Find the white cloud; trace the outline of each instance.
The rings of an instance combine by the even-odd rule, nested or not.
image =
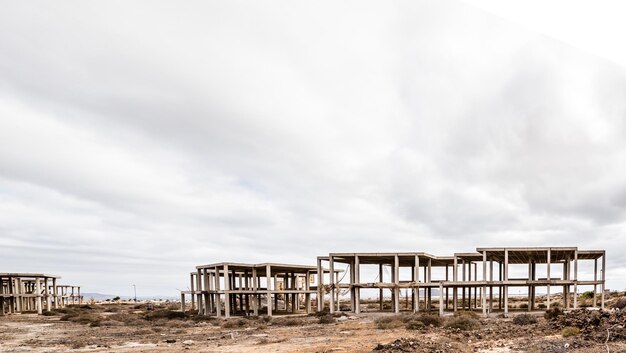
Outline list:
[[[625,112],[626,74],[621,67],[457,1],[393,3],[285,3],[276,7],[257,2],[201,2],[183,6],[166,2],[51,5],[12,4],[0,17],[0,269],[57,272],[89,291],[128,292],[132,283],[158,294],[175,294],[174,289],[186,287],[188,273],[196,264],[227,260],[314,263],[315,256],[333,251],[364,250],[419,250],[441,255],[491,245],[568,245],[609,249],[609,265],[616,275],[626,266],[618,236],[626,229]],[[623,287],[626,281],[608,278],[613,289]]]

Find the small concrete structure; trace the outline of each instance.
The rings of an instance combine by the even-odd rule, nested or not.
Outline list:
[[[297,313],[303,310],[307,313],[311,313],[311,296],[317,292],[315,276],[318,272],[318,268],[314,266],[270,263],[252,264],[224,262],[198,266],[195,272],[190,273],[190,291],[181,291],[181,298],[182,310],[185,311],[185,295],[191,295],[192,310],[196,308],[200,315],[229,317],[236,314],[245,315],[258,315],[263,308],[268,316],[278,313]]]
[[[49,311],[54,308],[62,307],[68,304],[82,303],[82,298],[80,295],[80,287],[76,286],[61,286],[57,285],[57,281],[61,277],[53,275],[30,273],[0,273],[0,315],[19,313],[33,311],[42,314],[44,310]],[[71,288],[71,294],[64,294],[63,288]]]

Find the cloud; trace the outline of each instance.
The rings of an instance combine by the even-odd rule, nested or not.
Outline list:
[[[625,231],[624,210],[626,196],[625,73],[624,68],[457,1],[430,3],[290,3],[270,7],[262,3],[196,3],[175,6],[168,2],[47,5],[12,4],[0,17],[0,269],[58,273],[94,292],[124,292],[134,283],[154,294],[170,294],[187,286],[187,274],[197,264],[222,261],[314,263],[315,256],[337,251],[423,251],[443,255],[483,246],[562,245],[608,249],[610,287],[622,288],[626,280],[619,276],[626,266],[618,235]]]

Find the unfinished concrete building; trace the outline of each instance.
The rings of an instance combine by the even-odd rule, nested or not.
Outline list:
[[[57,285],[57,281],[61,277],[52,275],[28,273],[0,273],[0,315],[28,312],[36,312],[40,314],[44,311],[49,311],[54,308],[62,307],[68,304],[76,304],[82,301],[80,294],[80,287],[76,286],[63,286]],[[70,287],[72,292],[66,292]]]
[[[598,287],[600,287],[600,307],[604,308],[605,276],[606,255],[604,250],[579,250],[575,247],[532,247],[528,248],[478,248],[474,253],[457,253],[452,256],[440,257],[421,252],[381,253],[332,253],[327,256],[318,257],[318,269],[327,263],[331,273],[340,264],[346,265],[345,276],[322,276],[318,287],[317,300],[317,310],[323,310],[326,302],[325,296],[327,292],[330,313],[340,310],[339,299],[344,293],[349,296],[350,305],[347,310],[357,313],[361,312],[361,290],[379,290],[379,309],[383,311],[384,293],[388,291],[391,298],[391,311],[398,313],[401,309],[400,300],[402,290],[406,293],[407,303],[404,310],[419,311],[436,309],[442,316],[445,310],[482,310],[483,315],[498,310],[508,315],[510,288],[523,288],[527,295],[526,311],[537,309],[537,288],[545,289],[545,307],[549,309],[555,297],[550,292],[555,289],[559,291],[559,304],[566,308],[578,308],[579,286],[593,287],[592,306],[598,306]],[[581,261],[593,264],[593,271],[589,270],[590,277],[583,279],[579,278],[579,265]],[[374,266],[370,271],[378,274],[373,280],[362,280],[363,267]],[[515,273],[518,277],[510,276],[512,267],[517,267]],[[537,268],[543,268],[545,275],[539,276]],[[600,259],[602,266],[599,277],[598,264]],[[433,291],[438,299],[433,303]],[[438,273],[433,279],[433,270]],[[557,272],[554,267],[560,267]]]
[[[223,316],[228,318],[232,315],[258,315],[261,311],[269,316],[279,313],[311,312],[311,296],[317,292],[317,288],[313,286],[318,269],[314,266],[269,263],[251,264],[222,262],[206,265],[197,266],[195,272],[190,273],[190,290],[181,292],[182,309],[185,310],[185,296],[189,295],[191,299],[192,310],[197,308],[199,314],[208,316],[213,315],[219,317]]]

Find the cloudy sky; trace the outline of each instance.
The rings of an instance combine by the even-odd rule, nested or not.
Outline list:
[[[46,272],[63,275],[65,281],[83,285],[83,291],[130,295],[134,283],[142,295],[174,295],[188,285],[187,273],[199,264],[223,261],[315,263],[315,256],[338,251],[422,251],[442,255],[488,246],[573,246],[608,250],[608,288],[626,288],[626,55],[620,48],[614,9],[548,6],[538,16],[535,6],[502,8],[496,1],[473,1],[317,2],[208,1],[190,2],[3,2],[0,18],[0,272]]]

